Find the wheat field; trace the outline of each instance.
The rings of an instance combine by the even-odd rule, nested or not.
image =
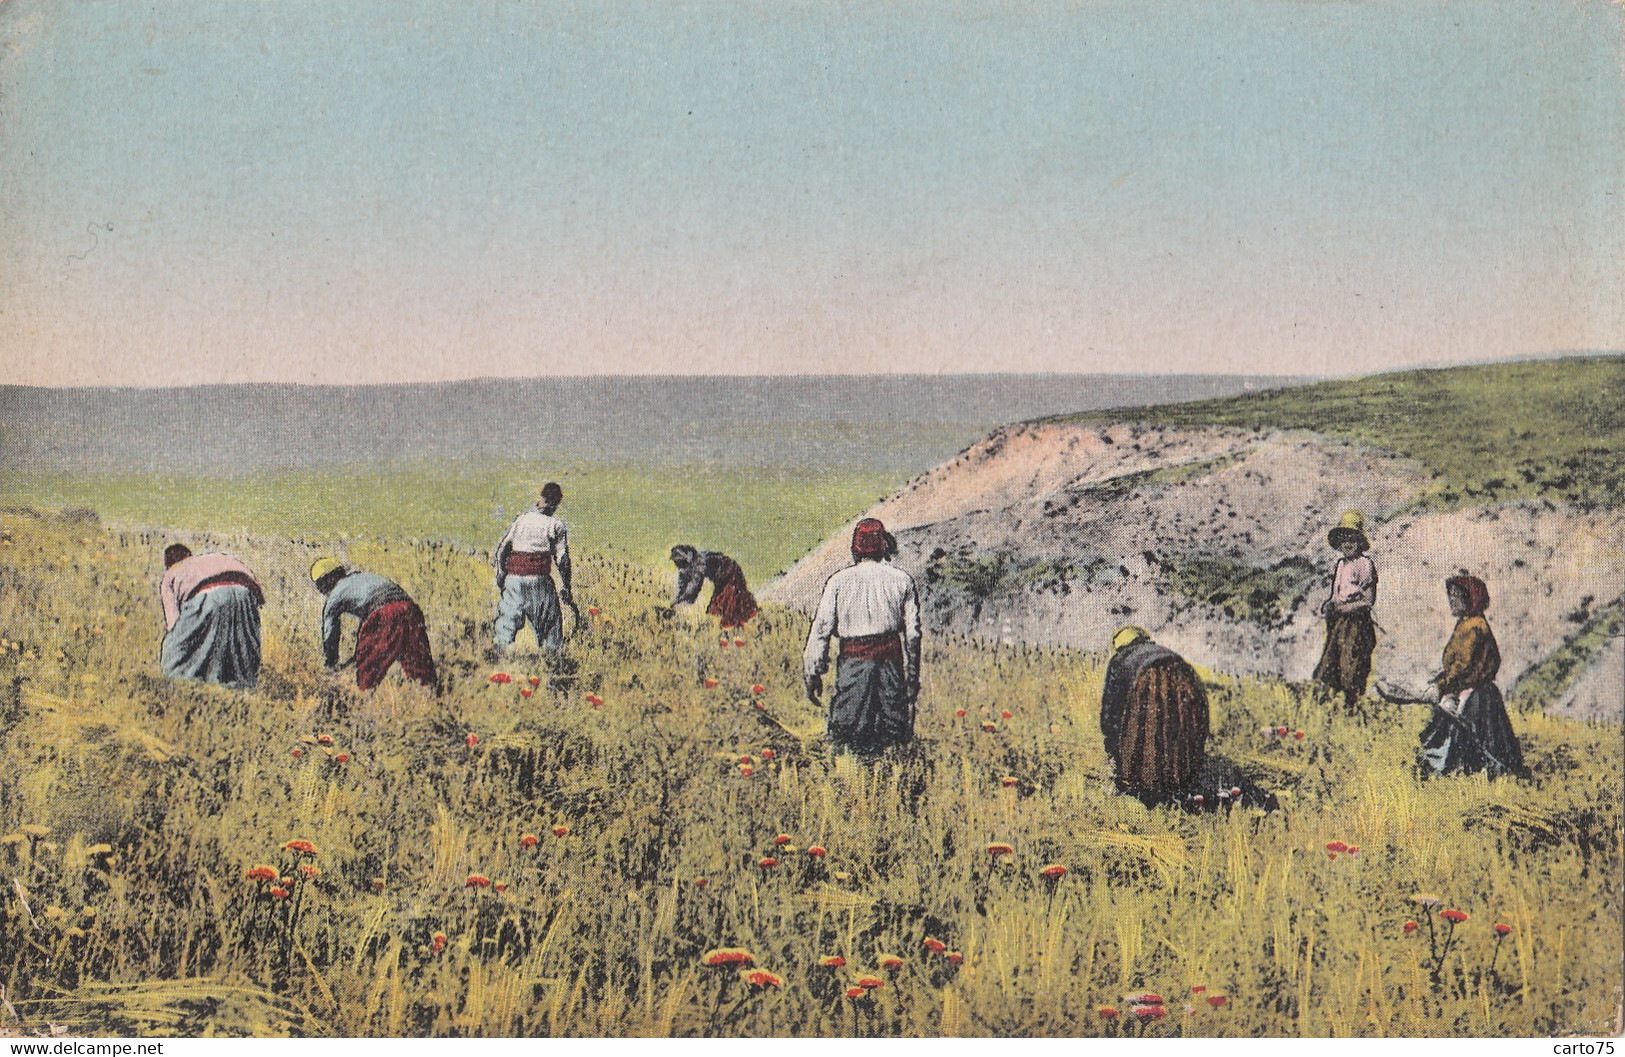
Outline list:
[[[258,571],[267,592],[261,686],[247,693],[158,677],[160,534],[108,529],[90,515],[13,511],[0,517],[0,978],[16,1020],[0,1028],[31,1034],[55,1023],[86,1034],[268,1035],[1458,1036],[1612,1032],[1621,1002],[1621,730],[1518,714],[1532,781],[1417,780],[1411,762],[1423,714],[1391,707],[1359,721],[1334,715],[1303,687],[1213,675],[1211,749],[1275,792],[1280,809],[1156,810],[1111,793],[1096,717],[1103,657],[928,637],[916,745],[870,769],[828,756],[797,676],[805,618],[770,606],[735,645],[700,615],[657,616],[671,589],[660,571],[590,553],[578,560],[577,597],[588,616],[568,646],[574,672],[556,673],[524,647],[495,666],[482,659],[495,599],[484,557],[447,545],[350,541],[348,560],[401,582],[424,608],[445,691],[437,697],[394,676],[370,696],[320,667],[317,596],[303,574],[319,543],[248,536],[217,539]]]

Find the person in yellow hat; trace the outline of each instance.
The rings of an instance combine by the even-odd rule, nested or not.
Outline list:
[[[1359,511],[1348,510],[1328,534],[1328,544],[1340,554],[1333,573],[1330,594],[1320,607],[1327,620],[1327,635],[1324,649],[1313,675],[1314,681],[1343,696],[1346,711],[1353,714],[1365,693],[1371,670],[1371,660],[1376,644],[1376,634],[1372,611],[1376,600],[1378,581],[1377,570],[1368,552],[1370,545],[1364,531],[1364,517]]]
[[[423,614],[417,605],[398,584],[375,574],[350,570],[333,557],[322,557],[314,562],[309,573],[317,590],[325,596],[321,631],[326,668],[337,668],[342,616],[351,614],[360,620],[355,646],[356,683],[361,690],[370,690],[380,682],[391,666],[398,663],[406,677],[433,689],[436,685],[436,675]]]
[[[1209,710],[1204,688],[1191,665],[1173,651],[1154,643],[1146,629],[1131,625],[1118,629],[1111,639],[1112,655],[1106,670],[1101,701],[1100,721],[1106,752],[1112,758],[1118,791],[1140,798],[1148,806],[1167,803],[1178,798],[1197,777],[1206,759],[1206,743],[1209,732]]]

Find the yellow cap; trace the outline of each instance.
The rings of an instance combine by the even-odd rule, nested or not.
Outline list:
[[[310,571],[310,576],[313,581],[319,581],[324,577],[343,568],[342,562],[330,556],[324,556],[316,560],[312,565]]]
[[[1113,653],[1137,642],[1149,640],[1151,636],[1145,629],[1132,625],[1127,625],[1118,629],[1112,636],[1111,643]]]
[[[1342,514],[1339,523],[1328,534],[1328,541],[1332,547],[1340,547],[1342,538],[1351,535],[1358,539],[1363,547],[1370,547],[1364,531],[1365,519],[1358,510],[1347,510]]]

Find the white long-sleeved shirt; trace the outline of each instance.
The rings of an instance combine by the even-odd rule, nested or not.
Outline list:
[[[567,527],[561,519],[533,508],[517,516],[493,552],[493,566],[500,572],[504,558],[509,550],[524,553],[551,553],[556,564],[568,558]]]
[[[909,574],[894,566],[873,560],[859,562],[834,574],[826,583],[807,642],[804,658],[804,675],[823,675],[828,669],[828,646],[832,635],[847,638],[894,633],[903,637],[905,675],[911,682],[918,678],[921,644],[920,608],[917,585]]]

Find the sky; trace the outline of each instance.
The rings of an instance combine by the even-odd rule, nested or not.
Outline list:
[[[0,384],[166,385],[248,381],[347,383],[598,373],[1214,372],[1330,375],[1625,346],[1625,6],[1565,0],[944,2],[426,2],[132,3],[0,0]]]

